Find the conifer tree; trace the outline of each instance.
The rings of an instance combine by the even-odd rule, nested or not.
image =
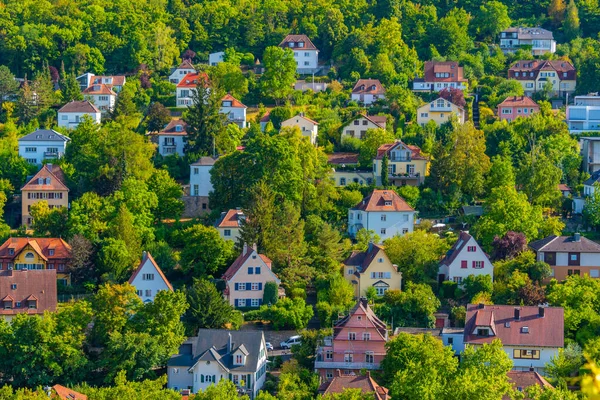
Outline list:
[[[580,36],[580,20],[577,7],[574,0],[570,0],[566,10],[566,14],[565,18],[563,22],[563,30],[565,35],[568,40],[572,40]]]

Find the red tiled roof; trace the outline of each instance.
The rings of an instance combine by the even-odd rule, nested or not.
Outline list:
[[[279,45],[279,47],[285,48],[305,50],[317,50],[316,46],[312,42],[309,37],[303,34],[297,35],[293,35],[289,34],[291,35],[287,35]],[[304,42],[304,47],[298,47],[297,43],[301,43],[299,42]],[[289,43],[294,43],[294,47],[289,47]]]
[[[231,95],[230,94],[226,94],[221,100],[222,101],[231,101],[232,105],[229,107],[238,108],[248,108],[238,100]]]
[[[230,280],[245,263],[251,256],[257,250],[252,247],[245,245],[242,252],[225,272],[222,277],[223,280]],[[258,255],[266,265],[269,268],[271,268],[272,262],[269,258],[264,255],[257,253]]]
[[[421,154],[421,150],[418,146],[412,145],[407,145],[400,140],[396,140],[394,143],[390,143],[381,145],[377,150],[376,159],[383,159],[384,154],[388,154],[388,159],[391,151],[396,148],[400,146],[404,146],[411,151],[411,159],[416,160],[427,160],[429,159]]]
[[[105,84],[94,84],[92,85],[91,85],[82,92],[85,95],[109,95],[116,96],[116,94],[110,87]]]
[[[194,66],[193,65],[189,59],[184,59],[181,63],[177,68],[178,69],[190,69],[195,70]]]
[[[0,261],[10,262],[15,259],[24,248],[29,244],[39,255],[48,260],[60,260],[69,259],[71,256],[71,246],[61,238],[8,238],[0,247]],[[9,249],[14,249],[14,253],[10,256]],[[49,255],[49,250],[54,250],[54,255]]]
[[[413,211],[415,210],[393,190],[374,190],[371,194],[363,199],[363,200],[352,209],[366,211],[386,211],[390,212]],[[386,205],[385,202],[391,202],[391,205]]]
[[[442,62],[430,61],[426,61],[424,67],[424,80],[427,82],[467,82],[463,75],[463,67],[460,67],[458,63],[453,61]],[[436,77],[435,74],[437,73],[447,73],[450,75],[447,77]]]
[[[571,191],[570,187],[569,187],[565,184],[559,184],[558,187],[559,190],[562,191]]]
[[[13,315],[21,313],[32,314],[43,314],[46,310],[55,312],[57,304],[57,296],[56,269],[44,269],[42,270],[4,270],[0,271],[0,297],[5,301],[13,300],[12,309],[5,309],[4,306],[0,307],[0,315]],[[28,302],[28,298],[32,299],[32,295],[37,301],[37,308],[29,308]],[[17,307],[17,302],[21,302],[20,307]],[[16,284],[16,290],[11,287]]]
[[[100,111],[95,105],[85,99],[84,101],[72,101],[66,104],[61,108],[57,111],[60,113],[100,113]]]
[[[507,373],[508,378],[514,389],[524,393],[525,389],[531,386],[536,385],[543,389],[552,389],[553,387],[545,378],[535,371],[522,371],[512,370]],[[509,400],[511,397],[505,395],[502,400]],[[526,397],[525,400],[529,398]]]
[[[83,394],[74,391],[64,386],[60,385],[55,385],[51,388],[56,392],[60,399],[65,400],[87,400],[87,396]]]
[[[353,94],[372,94],[376,95],[385,94],[385,90],[382,85],[380,81],[376,79],[359,79],[353,88],[352,91]],[[375,88],[373,89],[373,85]]]
[[[368,248],[366,252],[353,251],[347,259],[343,263],[344,265],[351,266],[355,266],[356,270],[355,274],[365,273],[377,255],[381,251],[385,252],[383,247],[374,243],[370,243]]]
[[[219,220],[217,221],[216,226],[218,228],[225,228],[229,227],[233,228],[237,228],[241,227],[242,222],[245,218],[244,212],[240,209],[231,209],[226,212],[222,214]]]
[[[328,154],[328,163],[333,165],[350,164],[358,164],[358,160],[359,154],[357,153],[343,152]]]
[[[558,79],[575,80],[576,78],[576,70],[570,62],[565,60],[518,60],[508,70],[508,79],[525,80],[531,80],[536,79],[541,71],[555,71],[559,74]],[[563,73],[567,73],[567,77],[563,77]],[[534,73],[533,77],[529,74],[532,72]],[[515,75],[519,72],[519,76]]]
[[[371,377],[369,372],[365,375],[356,375],[352,376],[339,374],[332,379],[323,383],[319,389],[319,394],[342,393],[346,389],[360,389],[362,394],[366,394],[373,393],[375,396],[375,400],[388,400],[388,389],[378,385]]]
[[[173,287],[172,286],[150,253],[151,252],[144,252],[143,258],[138,266],[128,281],[130,285],[142,269],[148,259],[154,267],[161,278],[165,283],[170,290],[173,291]]]
[[[65,177],[62,170],[58,165],[50,164],[45,164],[36,175],[33,176],[21,189],[21,191],[70,191],[64,182]],[[38,184],[38,179],[43,179],[44,184]],[[51,180],[49,184],[45,183],[47,179]]]
[[[104,78],[112,78],[112,83],[106,85],[110,86],[108,87],[119,86],[123,86],[125,83],[126,78],[122,75],[118,75],[116,76],[93,76],[91,80],[92,84],[96,84],[101,83]]]
[[[370,307],[366,299],[363,298],[359,300],[355,306],[350,310],[349,314],[342,319],[336,322],[333,327],[334,333],[334,340],[351,319],[354,314],[364,315],[366,317],[366,321],[370,323],[371,327],[375,328],[382,338],[386,339],[387,331],[387,327],[385,323],[378,318]],[[364,329],[369,327],[363,325]]]
[[[208,76],[203,72],[201,73],[189,73],[185,75],[177,85],[178,88],[195,88],[199,79],[203,80],[206,87],[208,84]]]
[[[525,96],[508,96],[503,102],[498,105],[498,108],[503,107],[513,107],[518,106],[535,107],[539,108],[539,105],[529,97]]]
[[[188,126],[185,121],[180,119],[176,120],[172,120],[168,123],[164,129],[156,133],[155,135],[162,136],[162,135],[169,136],[186,136],[187,132],[186,130]],[[178,125],[181,127],[179,131],[177,129]]]
[[[268,111],[261,117],[260,122],[266,123],[269,122],[270,118],[270,111]]]
[[[540,308],[532,306],[494,305],[483,305],[483,309],[478,305],[468,304],[467,309],[464,339],[465,344],[478,344],[489,343],[498,337],[505,346],[564,347],[564,309],[559,307],[549,307],[543,308],[544,316],[540,316]],[[477,326],[492,326],[495,336],[479,336],[473,333]],[[519,309],[520,319],[515,319],[515,309]],[[524,330],[524,326],[529,331]]]

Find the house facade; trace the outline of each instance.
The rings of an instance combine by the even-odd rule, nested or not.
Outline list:
[[[209,55],[209,65],[211,66],[215,66],[220,63],[224,61],[225,53],[224,51],[219,51],[221,52],[217,52],[211,53]]]
[[[333,167],[333,174],[332,178],[335,186],[341,187],[352,183],[356,183],[362,185],[371,185],[374,181],[374,176],[371,170],[359,169],[358,161],[359,153],[339,152],[337,153],[328,154],[328,164]]]
[[[225,240],[229,240],[234,242],[237,242],[240,236],[240,232],[243,224],[246,220],[246,216],[240,208],[235,209],[231,209],[226,212],[222,212],[220,217],[215,226],[219,233],[221,237]]]
[[[505,54],[512,53],[519,49],[528,47],[531,48],[531,53],[535,56],[539,56],[548,53],[556,53],[556,41],[554,40],[552,32],[538,27],[534,28],[518,27],[513,27],[505,30],[500,33],[500,48]]]
[[[573,134],[579,134],[589,132],[596,132],[600,131],[600,96],[593,94],[594,95],[578,96],[574,96],[574,103],[571,105],[567,105],[566,112],[566,120],[569,130]]]
[[[190,107],[193,103],[193,98],[194,94],[197,90],[197,85],[199,80],[203,80],[206,85],[209,79],[205,73],[189,73],[184,76],[176,86],[176,103],[177,107]]]
[[[574,92],[576,87],[576,71],[572,64],[565,60],[519,60],[512,65],[508,71],[508,79],[517,80],[522,86],[527,96],[532,96],[534,93],[543,91],[547,84],[553,85],[551,93],[554,96],[563,97]]]
[[[530,116],[540,111],[539,105],[529,97],[525,96],[512,96],[506,98],[503,102],[498,105],[498,118],[502,121],[511,122],[520,117],[525,118]]]
[[[467,309],[464,333],[464,345],[478,347],[486,343],[490,343],[495,339],[500,339],[504,350],[513,363],[513,370],[522,371],[532,370],[541,374],[545,375],[545,365],[551,361],[552,357],[558,356],[558,350],[564,346],[564,309],[559,307],[547,307],[499,305],[468,304]]]
[[[356,233],[362,229],[371,230],[380,237],[381,241],[396,235],[403,235],[413,232],[415,211],[412,207],[393,190],[374,190],[371,194],[363,199],[359,204],[349,210],[348,217],[348,232],[350,236],[355,237]]]
[[[199,329],[197,337],[191,337],[180,346],[179,353],[172,356],[167,365],[168,388],[177,391],[188,390],[193,393],[206,390],[210,385],[216,385],[222,380],[228,380],[234,383],[240,393],[246,394],[253,400],[265,383],[267,364],[267,354],[265,338],[263,331],[231,331],[215,329]]]
[[[366,134],[369,129],[386,129],[387,120],[387,116],[374,116],[360,115],[346,125],[342,128],[341,139],[342,143],[345,137],[352,138],[357,138],[363,140]]]
[[[51,270],[47,269],[41,270],[19,270],[3,268],[0,272],[0,317],[9,322],[13,319],[15,315],[23,313],[30,315],[43,315],[45,311],[55,312],[57,305],[57,299],[56,270]]]
[[[153,302],[158,292],[162,290],[173,291],[173,288],[154,259],[149,252],[144,251],[142,255],[142,260],[128,281],[131,285],[135,287],[137,294],[144,303]]]
[[[181,64],[177,67],[172,69],[169,78],[169,82],[170,82],[176,85],[188,74],[193,74],[198,73],[189,59],[184,59]]]
[[[69,190],[65,183],[65,178],[62,170],[58,165],[46,164],[21,188],[22,198],[21,196],[22,210],[22,224],[29,227],[34,222],[30,214],[31,206],[41,201],[46,201],[50,209],[62,207],[68,207],[69,202],[68,197]]]
[[[198,161],[190,165],[190,196],[208,197],[213,188],[210,178],[210,172],[217,159],[210,157],[201,157]]]
[[[323,381],[333,379],[336,370],[340,370],[342,375],[360,375],[360,370],[379,370],[381,362],[386,354],[385,345],[389,339],[386,324],[377,317],[368,304],[367,299],[360,299],[347,316],[335,323],[333,329],[333,336],[325,338],[317,348],[315,371]]]
[[[264,255],[257,252],[256,248],[244,244],[242,251],[240,255],[225,272],[222,277],[226,284],[224,295],[225,299],[234,307],[251,307],[256,308],[263,304],[264,287],[267,282],[274,282],[279,286],[281,280],[271,271],[272,261]]]
[[[318,133],[318,123],[315,121],[308,118],[301,114],[296,116],[282,122],[280,127],[297,127],[300,129],[302,136],[307,137],[312,145],[316,145]]]
[[[552,235],[540,240],[531,242],[529,246],[536,254],[537,260],[547,263],[552,269],[552,277],[560,281],[567,279],[571,275],[587,275],[593,278],[600,278],[600,244],[581,236],[578,232],[571,236],[558,236]]]
[[[318,57],[319,51],[309,38],[305,35],[301,34],[302,35],[287,35],[278,46],[284,49],[290,49],[294,54],[294,58],[296,62],[298,74],[311,74],[318,71]]]
[[[388,177],[391,185],[400,186],[406,185],[417,186],[422,184],[425,178],[429,173],[429,158],[421,154],[421,150],[418,146],[408,145],[397,139],[394,143],[384,144],[378,148],[376,157],[373,161],[373,174],[377,185],[381,185],[382,162],[385,155],[388,159]]]
[[[481,247],[477,242],[469,233],[462,231],[459,235],[457,240],[453,246],[447,253],[440,263],[438,274],[438,281],[441,283],[446,280],[455,282],[460,285],[464,279],[471,275],[477,276],[480,275],[489,275],[493,282],[493,266],[488,257]]]
[[[29,270],[56,270],[55,276],[58,282],[66,285],[70,284],[69,264],[71,261],[71,246],[61,238],[15,238],[13,237],[6,240],[0,247],[0,270],[14,270],[18,271]]]
[[[156,133],[149,133],[154,143],[157,143],[157,150],[160,155],[164,157],[177,154],[181,156],[185,155],[185,146],[187,139],[187,124],[182,120],[171,120],[165,127],[164,129]]]
[[[460,107],[441,97],[440,97],[435,100],[422,106],[417,109],[417,122],[420,126],[424,126],[430,121],[434,121],[437,126],[450,121],[454,116],[460,124],[465,123],[465,112],[464,108]]]
[[[378,296],[382,296],[389,290],[401,290],[402,274],[398,269],[397,265],[392,264],[383,247],[372,243],[370,243],[366,252],[353,251],[349,257],[343,263],[343,271],[344,277],[349,283],[353,285],[355,292],[355,298],[366,297],[368,287],[375,287]]]
[[[58,126],[69,129],[75,129],[83,120],[85,116],[89,117],[94,123],[99,124],[101,123],[101,112],[95,105],[88,101],[75,101],[75,100],[66,104],[60,109],[58,111]]]
[[[238,100],[229,94],[228,94],[221,99],[221,104],[220,113],[226,115],[228,122],[236,124],[239,128],[245,128],[247,123],[246,120],[246,111],[247,107]]]
[[[359,79],[355,85],[352,90],[351,96],[351,100],[357,102],[366,106],[368,106],[381,99],[385,99],[385,90],[382,85],[380,81],[376,79]]]
[[[413,81],[413,91],[433,91],[438,92],[446,88],[454,88],[466,91],[468,80],[464,78],[463,69],[457,62],[451,61],[444,62],[432,61],[427,61],[424,65],[424,74],[423,78],[418,78]]]
[[[18,139],[19,155],[27,160],[30,164],[41,165],[44,160],[51,160],[63,157],[65,153],[67,144],[71,139],[53,130],[45,129],[37,129],[37,130]]]
[[[102,114],[106,114],[112,111],[116,103],[116,99],[117,95],[114,91],[105,84],[93,84],[87,88],[83,91],[84,99],[92,103],[100,110]]]
[[[600,137],[581,137],[579,141],[581,151],[583,166],[583,170],[593,175],[595,172],[600,170]]]

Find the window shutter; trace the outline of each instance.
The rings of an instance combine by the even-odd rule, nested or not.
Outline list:
[[[254,273],[254,271],[253,267],[248,267],[248,274],[250,275]]]
[[[212,382],[216,384],[216,376],[214,375],[212,375]]]
[[[258,286],[259,284],[259,290],[262,290],[263,289],[262,285],[263,286],[262,282],[259,282]]]
[[[467,262],[466,260],[462,260],[461,263],[461,268],[467,268]]]
[[[235,299],[234,302],[234,306],[237,307],[238,307],[238,299]]]
[[[247,374],[247,388],[250,388],[251,386],[251,375],[249,374]]]
[[[246,290],[249,291],[251,290],[251,283],[247,282],[249,283],[246,283]]]
[[[205,378],[204,380],[204,375],[200,375],[201,381],[201,383],[205,383],[204,382]]]
[[[238,283],[235,283],[235,291],[239,290],[238,289]]]
[[[259,299],[259,306],[263,304],[263,299]]]
[[[476,268],[476,261],[472,261],[472,267],[475,268]]]

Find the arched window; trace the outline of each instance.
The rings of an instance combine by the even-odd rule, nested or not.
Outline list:
[[[28,259],[32,259],[34,258],[34,254],[32,252],[28,252],[27,254],[26,252],[25,258]]]

